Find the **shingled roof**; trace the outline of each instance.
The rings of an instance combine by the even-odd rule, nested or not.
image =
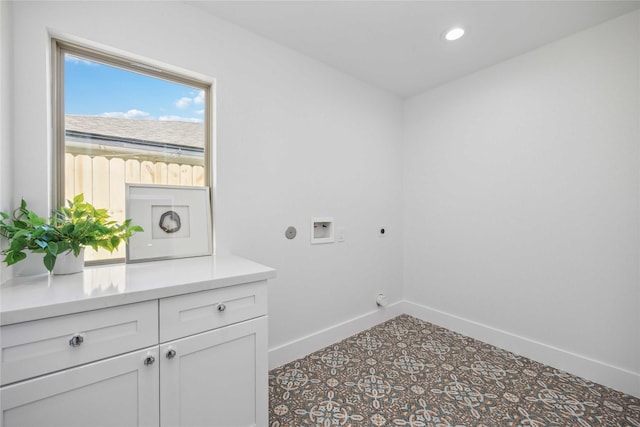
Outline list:
[[[78,137],[82,136],[91,139],[97,139],[120,140],[132,143],[178,146],[196,148],[204,148],[204,124],[191,122],[131,119],[91,116],[65,115],[65,133]]]

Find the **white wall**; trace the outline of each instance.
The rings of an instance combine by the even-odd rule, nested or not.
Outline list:
[[[503,345],[573,372],[571,363],[579,359],[612,369],[621,375],[611,380],[606,369],[594,379],[640,394],[639,383],[625,384],[622,376],[636,382],[640,371],[639,189],[640,91],[638,13],[628,15],[406,101],[406,139],[401,148],[401,102],[318,63],[177,2],[21,2],[13,4],[13,19],[8,18],[6,2],[2,2],[2,90],[13,87],[16,95],[11,105],[2,96],[1,186],[0,207],[23,196],[38,210],[47,210],[49,169],[48,31],[66,34],[217,78],[218,91],[216,236],[219,253],[232,252],[278,268],[279,276],[270,285],[270,348],[274,348],[373,311],[373,296],[379,291],[387,292],[392,302],[400,300],[404,273],[407,303],[395,304],[450,324],[481,338],[519,337],[521,341],[505,339]],[[346,243],[309,246],[309,218],[331,214],[347,231]],[[13,78],[7,78],[6,58],[11,47],[15,53]],[[282,233],[291,224],[300,230],[296,240],[286,240]],[[16,162],[10,177],[5,166],[12,146]],[[14,111],[14,139],[5,124],[10,123],[8,107]],[[9,20],[13,25],[13,46],[6,44]],[[381,240],[376,230],[383,224],[391,233]],[[544,347],[558,349],[553,353],[535,352]],[[13,178],[13,194],[4,190]]]
[[[11,108],[12,94],[12,68],[13,60],[11,39],[12,23],[11,15],[12,11],[11,2],[0,2],[0,211],[10,212],[12,208],[12,170],[11,166],[12,152],[12,112]],[[0,284],[11,277],[11,269],[7,268],[5,263],[0,263]],[[0,249],[4,249],[6,242],[2,241],[0,245]]]
[[[216,78],[217,84],[217,183],[215,216],[218,253],[231,252],[277,268],[279,277],[271,282],[269,300],[271,348],[375,310],[374,296],[381,289],[397,302],[401,291],[401,210],[400,100],[323,65],[178,2],[20,2],[14,4],[15,98],[15,197],[24,196],[35,209],[46,210],[48,195],[49,106],[48,95],[48,31],[67,34]],[[335,216],[336,225],[346,227],[347,239],[343,244],[309,245],[309,221],[312,216]],[[285,240],[284,231],[291,224],[300,231],[296,240]],[[392,233],[382,240],[377,235],[378,225],[388,226]],[[28,169],[30,180],[21,179]]]
[[[404,176],[404,238],[406,299],[423,307],[423,313],[468,330],[540,360],[640,395],[639,158],[640,130],[640,12],[634,12],[408,100],[405,113]]]

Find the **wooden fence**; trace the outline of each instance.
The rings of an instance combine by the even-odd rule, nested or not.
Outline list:
[[[106,208],[113,219],[121,223],[125,218],[125,183],[132,183],[176,185],[199,186],[204,186],[204,168],[200,166],[172,163],[141,161],[135,159],[111,158],[99,156],[77,155],[66,153],[65,158],[65,199],[71,199],[75,195],[82,193],[87,201],[100,208]],[[85,257],[87,261],[113,258],[125,258],[125,249],[123,246],[112,254],[105,251],[96,252],[90,249],[86,251]]]

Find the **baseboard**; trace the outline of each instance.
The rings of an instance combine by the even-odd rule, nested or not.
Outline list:
[[[340,323],[330,327],[270,349],[269,352],[269,370],[275,368],[297,359],[301,358],[311,353],[376,325],[399,315],[403,313],[401,309],[401,303],[395,303],[387,306]]]
[[[405,301],[398,303],[398,308],[405,313],[423,320],[452,330],[473,338],[490,344],[592,381],[640,398],[640,374],[617,367],[574,353],[476,322],[429,307]]]

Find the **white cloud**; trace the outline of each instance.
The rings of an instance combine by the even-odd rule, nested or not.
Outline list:
[[[200,110],[196,110],[195,113],[201,115],[203,115],[205,111],[206,110],[202,109]]]
[[[197,118],[185,117],[174,115],[167,115],[165,116],[160,116],[157,120],[164,121],[178,121],[185,122],[202,123],[202,119]]]
[[[193,98],[193,102],[196,104],[203,104],[204,102],[204,91],[202,90]]]
[[[71,63],[74,64],[81,64],[85,65],[94,66],[98,65],[97,63],[84,59],[79,58],[68,54],[65,54],[65,59],[64,57],[65,62]]]
[[[132,119],[139,118],[147,118],[151,115],[149,113],[139,110],[135,109],[131,109],[126,112],[106,112],[99,115],[103,117],[120,118]]]
[[[184,109],[192,105],[192,104],[199,105],[203,104],[205,95],[203,90],[201,90],[193,97],[182,97],[175,102],[175,105],[177,108]]]
[[[175,102],[175,106],[178,108],[183,109],[189,107],[194,100],[191,98],[187,97],[183,97],[181,98]]]

